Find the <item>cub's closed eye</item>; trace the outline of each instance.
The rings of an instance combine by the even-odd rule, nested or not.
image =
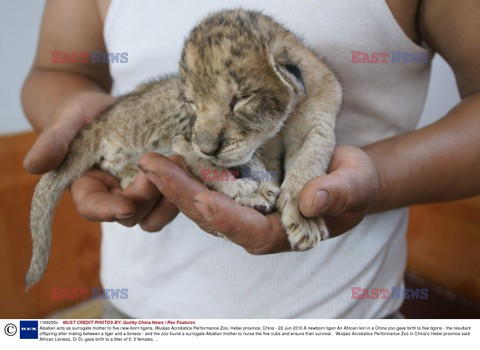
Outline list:
[[[246,94],[244,95],[234,96],[231,101],[230,104],[230,108],[233,109],[238,102],[245,101],[252,97],[252,94]]]

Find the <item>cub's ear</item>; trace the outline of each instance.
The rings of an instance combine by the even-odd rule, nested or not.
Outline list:
[[[303,78],[301,70],[296,64],[291,63],[287,63],[283,64],[277,63],[272,58],[271,62],[273,66],[275,72],[279,77],[282,82],[288,87],[293,90],[295,94],[302,96],[306,95],[306,89]]]

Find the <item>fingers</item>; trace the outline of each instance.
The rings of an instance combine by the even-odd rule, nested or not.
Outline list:
[[[335,151],[330,165],[329,174],[315,178],[308,182],[303,188],[300,194],[300,209],[303,215],[307,217],[313,217],[321,215],[328,216],[337,216],[346,212],[366,212],[378,195],[379,189],[379,180],[378,173],[372,160],[364,151],[358,148],[346,146],[338,146]]]
[[[147,215],[142,218],[139,223],[141,228],[145,231],[150,232],[159,232],[162,228],[175,219],[179,212],[178,208],[166,198],[161,198],[155,206]]]
[[[146,153],[140,160],[138,165],[142,170],[147,178],[158,188],[164,196],[181,210],[191,207],[192,201],[195,195],[201,192],[209,190],[204,185],[186,172],[176,163],[161,154],[153,153]],[[198,219],[201,217],[195,212],[184,212],[193,216],[192,219]],[[176,161],[179,162],[178,158]]]
[[[329,231],[330,237],[335,237],[348,231],[358,225],[365,217],[364,213],[356,212],[347,212],[335,217],[324,217],[327,226]]]
[[[307,217],[323,216],[332,237],[343,233],[358,225],[366,215],[379,194],[379,176],[373,161],[364,151],[358,148],[346,146],[338,146],[335,151],[330,164],[329,174],[312,179],[301,189],[299,207],[303,215]]]
[[[58,106],[53,112],[51,118],[51,125],[43,130],[26,156],[24,160],[24,169],[28,172],[35,174],[40,174],[51,170],[59,166],[65,157],[70,144],[76,135],[84,126],[88,124],[103,110],[116,100],[112,96],[102,93],[89,92],[77,96]]]
[[[265,216],[254,209],[247,207],[241,205],[221,193],[210,191],[207,191],[198,193],[193,199],[193,207],[201,214],[201,218],[198,222],[200,226],[208,232],[216,233],[217,232],[221,233],[233,242],[241,246],[251,254],[257,255],[284,252],[291,250],[286,234],[281,225],[280,216],[276,213]]]
[[[335,237],[348,231],[359,224],[365,216],[366,212],[365,208],[357,203],[358,188],[351,185],[346,177],[342,176],[341,173],[335,173],[313,179],[304,186],[300,194],[300,199],[299,206],[300,210],[305,217],[312,217],[323,216],[323,217],[328,228],[330,237]]]
[[[95,169],[88,172],[83,176],[78,179],[72,184],[71,189],[73,200],[78,211],[81,216],[91,221],[114,221],[120,218],[125,218],[134,214],[136,209],[134,201],[120,194],[121,190],[117,179],[111,175],[100,170]]]
[[[176,215],[174,206],[173,206],[166,201],[162,200],[162,196],[157,187],[141,172],[139,172],[134,181],[121,194],[135,202],[136,211],[132,215],[125,219],[119,218],[118,222],[126,226],[130,227],[140,223],[141,227],[150,232],[158,231],[165,225],[173,219]],[[168,210],[164,214],[162,210]]]
[[[41,174],[51,170],[59,166],[65,157],[69,147],[69,145],[80,128],[79,121],[75,122],[73,118],[69,120],[53,126],[47,128],[39,134],[34,144],[25,157],[23,165],[26,171],[33,174]]]
[[[178,210],[172,203],[162,197],[156,186],[149,181],[144,174],[140,172],[132,184],[127,189],[122,190],[117,179],[104,171],[95,169],[88,172],[73,183],[71,187],[72,196],[76,207],[80,215],[90,221],[116,221],[126,226],[131,227],[138,223],[145,230],[151,232],[157,232],[176,217]]]
[[[193,220],[204,230],[211,233],[221,233],[229,239],[245,248],[249,253],[256,254],[271,253],[290,250],[290,247],[285,233],[282,229],[279,218],[277,214],[265,216],[250,208],[242,206],[223,194],[209,190],[200,182],[188,174],[180,167],[167,158],[159,154],[148,153],[142,157],[139,163],[147,178],[156,185],[166,198],[170,201],[187,216]]]

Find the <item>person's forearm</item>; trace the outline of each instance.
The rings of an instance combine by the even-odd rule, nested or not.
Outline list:
[[[86,92],[95,92],[109,94],[98,83],[84,75],[67,71],[39,68],[33,68],[26,80],[23,86],[21,99],[25,113],[33,127],[38,131],[43,130],[49,123],[53,110],[61,103],[76,95]]]
[[[377,168],[381,184],[380,194],[370,211],[377,212],[417,204],[452,200],[472,196],[480,193],[480,92],[462,101],[458,106],[448,113],[446,117],[435,123],[419,130],[375,143],[364,148],[373,160]]]

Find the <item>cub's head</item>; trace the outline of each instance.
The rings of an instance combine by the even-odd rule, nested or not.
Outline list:
[[[208,17],[193,30],[187,39],[184,47],[180,64],[180,76],[183,84],[183,99],[193,107],[196,116],[192,129],[191,141],[197,155],[221,166],[230,167],[247,163],[257,148],[279,131],[298,97],[306,94],[300,69],[296,63],[288,61],[285,57],[285,51],[273,44],[273,34],[270,19],[257,13],[235,10],[218,13]]]

